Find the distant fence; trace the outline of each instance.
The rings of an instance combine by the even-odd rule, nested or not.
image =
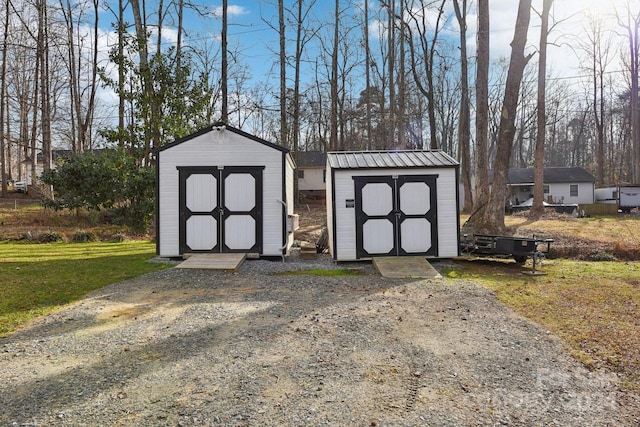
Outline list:
[[[585,214],[590,216],[597,215],[617,215],[618,211],[617,204],[597,203],[595,204],[580,204],[579,207]]]

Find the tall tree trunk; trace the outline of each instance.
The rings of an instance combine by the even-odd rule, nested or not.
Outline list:
[[[70,115],[69,124],[71,128],[71,149],[73,153],[77,153],[81,151],[79,145],[78,122],[81,112],[81,106],[79,88],[79,62],[76,57],[75,30],[75,25],[73,13],[70,1],[68,0],[64,3],[60,0],[60,7],[65,21],[65,25],[67,29],[67,66],[69,73],[69,93],[71,105],[70,106]]]
[[[511,46],[511,56],[506,80],[504,98],[502,106],[494,166],[493,171],[493,177],[489,205],[485,213],[485,218],[486,231],[497,233],[504,233],[504,219],[507,188],[507,179],[515,132],[515,120],[522,78],[525,67],[532,55],[525,56],[524,51],[527,39],[527,35],[530,19],[531,0],[520,0],[514,36]]]
[[[124,51],[124,37],[126,33],[124,18],[124,9],[123,0],[118,0],[118,22],[117,26],[118,36],[118,58],[117,62],[118,70],[118,91],[119,95],[118,112],[118,145],[121,149],[125,149],[125,107],[126,97],[124,96],[126,83],[125,78]],[[129,136],[130,148],[133,149],[132,135]]]
[[[395,140],[396,126],[396,122],[395,113],[396,109],[395,88],[395,4],[395,0],[390,0],[388,7],[387,41],[388,45],[388,70],[389,92],[389,117],[388,121],[389,127],[389,132],[386,143],[386,148],[388,149],[393,148]]]
[[[145,15],[141,12],[141,5],[139,0],[131,0],[132,9],[137,42],[137,49],[139,57],[141,81],[142,87],[142,96],[145,101],[143,104],[147,106],[148,110],[146,119],[147,123],[144,127],[144,142],[143,140],[144,160],[148,163],[150,153],[154,143],[154,136],[156,125],[151,104],[154,97],[153,92],[151,73],[148,56],[148,43],[146,29],[147,31],[146,23],[143,19]]]
[[[38,31],[38,45],[40,69],[41,109],[41,123],[42,151],[44,163],[44,170],[47,171],[51,169],[52,163],[51,138],[51,122],[50,109],[51,105],[50,92],[49,53],[49,46],[47,4],[46,0],[39,0],[38,5],[39,28]]]
[[[467,24],[466,20],[467,14],[467,0],[462,0],[462,7],[460,7],[459,0],[453,1],[456,17],[459,25],[461,72],[461,89],[460,112],[458,127],[458,148],[460,153],[461,167],[461,178],[464,190],[464,199],[463,212],[471,213],[473,206],[473,195],[471,189],[471,166],[470,143],[470,106],[468,80],[468,66],[466,42],[466,36]]]
[[[98,58],[99,50],[98,46],[99,30],[99,0],[93,0],[94,11],[93,46],[93,53],[91,69],[91,79],[89,99],[88,99],[86,112],[81,124],[82,128],[82,141],[85,148],[93,149],[93,141],[91,133],[91,129],[94,117],[98,79]]]
[[[330,116],[330,141],[329,143],[330,151],[335,151],[338,147],[338,76],[339,30],[340,0],[335,0],[334,36],[331,59],[330,98],[331,107]]]
[[[280,142],[283,147],[288,147],[287,106],[287,90],[286,69],[287,65],[286,48],[285,19],[284,21],[284,0],[278,0],[279,31],[279,44],[280,86]]]
[[[397,105],[397,111],[396,126],[398,134],[398,147],[405,149],[407,148],[407,130],[406,107],[406,102],[407,88],[405,71],[406,45],[405,47],[404,26],[402,25],[398,28],[399,34],[397,38],[397,44],[399,45],[398,64],[399,69],[397,78],[398,82]],[[403,1],[400,1],[398,14],[400,17],[404,16],[404,5]]]
[[[371,99],[371,81],[370,70],[371,65],[370,58],[371,60],[369,37],[369,26],[368,22],[369,18],[368,1],[364,1],[364,33],[365,55],[365,91],[366,113],[366,136],[365,149],[372,149],[372,122]]]
[[[222,122],[227,123],[228,121],[228,72],[227,49],[227,34],[228,30],[227,23],[227,18],[228,0],[222,0],[222,20],[221,43],[221,57],[222,66],[221,75],[222,105],[221,118]]]
[[[6,66],[8,39],[9,35],[10,15],[9,11],[10,5],[10,0],[5,0],[5,16],[2,49],[2,62],[0,72],[0,168],[1,194],[3,198],[7,197],[7,161],[6,150],[7,144],[5,140],[5,108],[7,67]]]
[[[618,16],[619,23],[626,29],[629,48],[630,79],[631,83],[630,94],[631,128],[632,150],[632,177],[633,183],[640,183],[640,98],[639,94],[640,52],[640,14],[632,15],[633,11],[630,2],[628,2],[626,23]]]
[[[546,73],[547,43],[549,24],[549,15],[553,0],[544,0],[541,18],[541,23],[539,49],[538,77],[537,94],[537,130],[534,163],[534,193],[533,203],[529,215],[530,218],[535,219],[539,218],[544,211],[543,201],[544,195],[544,151],[546,136]]]
[[[476,82],[476,138],[475,161],[475,171],[476,175],[474,209],[477,216],[469,219],[473,222],[481,218],[488,205],[490,192],[489,180],[488,137],[489,115],[489,94],[488,89],[490,54],[490,31],[489,0],[478,0],[477,8],[478,12],[477,51]]]
[[[292,147],[297,159],[297,154],[299,150],[300,120],[300,85],[301,73],[302,47],[303,17],[302,6],[303,8],[303,0],[298,0],[297,5],[296,36],[295,62],[294,77],[293,103],[292,110]],[[294,181],[297,185],[297,180]]]
[[[177,10],[178,18],[177,38],[176,43],[176,66],[179,71],[181,69],[182,59],[182,39],[184,30],[183,26],[184,16],[184,0],[178,0]]]

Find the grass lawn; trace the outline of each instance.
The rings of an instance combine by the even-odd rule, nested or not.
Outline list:
[[[494,291],[499,301],[526,317],[533,320],[561,338],[575,357],[591,369],[605,368],[619,374],[626,387],[640,393],[640,262],[591,262],[560,259],[544,261],[540,270],[547,274],[543,276],[531,276],[522,274],[520,266],[510,262],[484,260],[458,261],[454,269],[446,273],[448,277],[472,280]]]
[[[505,217],[506,225],[519,234],[552,237],[558,258],[544,261],[541,269],[547,276],[529,276],[521,274],[521,267],[511,262],[480,260],[456,262],[447,276],[475,281],[494,291],[502,303],[541,325],[564,340],[569,351],[587,366],[594,369],[605,368],[619,374],[629,389],[640,393],[640,261],[595,262],[577,261],[591,254],[613,254],[619,259],[640,260],[640,215],[584,218],[550,217],[537,221],[515,215]],[[0,241],[0,336],[5,335],[31,319],[82,297],[91,291],[112,283],[168,267],[146,261],[154,256],[154,244],[141,241],[127,241],[123,243],[62,243],[40,244]],[[80,228],[93,232],[104,240],[123,231],[101,223],[91,214],[76,215],[45,210],[34,201],[21,199],[10,201],[0,199],[0,239],[19,238],[26,233],[58,232],[68,237]],[[361,274],[350,270],[314,270],[297,274],[340,275]],[[461,216],[461,225],[468,217]],[[318,222],[325,217],[317,215]]]
[[[3,296],[0,300],[0,336],[6,335],[32,318],[52,311],[68,303],[75,301],[90,292],[103,286],[140,275],[149,272],[167,268],[167,264],[151,263],[145,262],[155,256],[155,245],[147,241],[129,241],[118,243],[60,243],[40,244],[0,241],[0,292]]]

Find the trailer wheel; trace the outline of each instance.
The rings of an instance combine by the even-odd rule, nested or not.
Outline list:
[[[513,255],[513,259],[514,259],[516,263],[520,264],[524,264],[527,260],[527,256],[523,255]]]

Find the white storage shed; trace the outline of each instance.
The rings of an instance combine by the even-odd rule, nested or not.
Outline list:
[[[206,252],[238,252],[268,256],[284,256],[293,243],[294,163],[287,149],[224,124],[216,124],[160,148],[155,152],[157,163],[157,199],[156,250],[159,255],[165,257],[180,257],[187,253]]]
[[[433,258],[455,257],[459,255],[458,162],[442,151],[377,151],[373,152],[330,152],[327,158],[327,221],[330,253],[336,261],[347,261],[369,259],[378,256],[397,256],[418,255]]]

